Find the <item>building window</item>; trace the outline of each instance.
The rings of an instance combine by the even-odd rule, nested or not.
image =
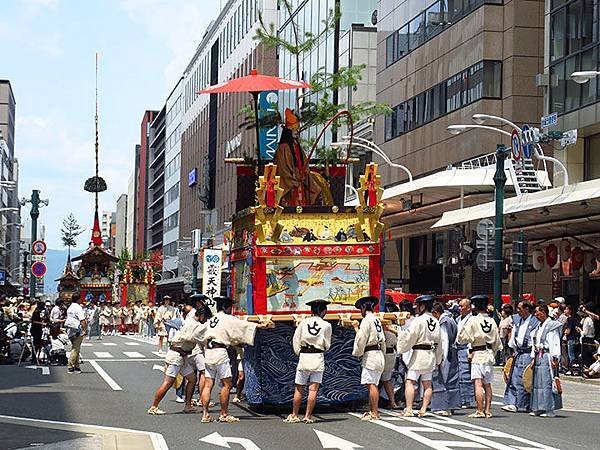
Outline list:
[[[550,20],[550,73],[551,77],[550,96],[550,112],[566,113],[598,101],[598,79],[593,79],[586,83],[579,86],[570,79],[571,72],[585,70],[598,70],[598,55],[600,40],[598,26],[600,11],[600,3],[596,0],[553,0],[551,4],[552,9]]]
[[[165,207],[173,202],[179,198],[179,183],[178,181],[175,185],[165,192]]]
[[[163,228],[165,233],[176,228],[179,224],[179,219],[178,212],[176,212],[164,219]]]
[[[384,136],[386,141],[390,140],[469,104],[484,98],[501,99],[502,62],[484,60],[464,70],[448,79],[392,108],[392,114],[386,117],[384,123]]]
[[[503,5],[503,0],[439,0],[410,20],[388,36],[386,40],[386,67],[391,65],[461,19],[485,4]]]
[[[173,257],[177,256],[177,243],[176,241],[170,243],[163,246],[163,255],[166,256]]]

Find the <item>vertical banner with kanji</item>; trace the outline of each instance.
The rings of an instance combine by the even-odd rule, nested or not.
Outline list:
[[[221,273],[223,262],[223,254],[222,250],[210,249],[204,249],[202,259],[202,293],[211,299],[209,305],[214,314],[216,311],[216,303],[212,300],[220,295],[221,287]]]

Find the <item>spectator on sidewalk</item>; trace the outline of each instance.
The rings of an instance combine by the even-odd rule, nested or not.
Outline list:
[[[581,335],[581,343],[582,365],[584,367],[588,367],[594,362],[595,358],[593,356],[596,350],[595,337],[595,329],[594,320],[598,320],[598,317],[593,310],[594,306],[591,302],[586,305],[581,305],[579,310],[580,314],[583,318],[581,326],[576,329]]]
[[[573,364],[577,357],[575,348],[579,341],[580,336],[577,330],[580,324],[577,315],[573,314],[573,310],[572,306],[568,305],[565,308],[565,312],[566,320],[563,327],[563,332],[562,341],[566,347],[566,357],[565,372],[567,374],[571,374],[571,365]]]
[[[502,365],[506,363],[507,359],[512,355],[512,349],[508,346],[511,336],[514,325],[513,314],[513,306],[510,304],[503,304],[501,310],[501,319],[498,327],[499,331],[500,339],[503,346],[503,350],[500,354],[502,355],[500,362]]]
[[[79,365],[80,347],[85,335],[87,331],[87,323],[83,309],[80,304],[81,300],[80,295],[74,294],[72,298],[72,302],[67,311],[67,316],[65,322],[65,326],[67,330],[67,334],[72,344],[72,349],[69,357],[68,366],[68,373],[81,373]]]
[[[590,369],[584,369],[583,373],[583,377],[586,378],[596,378],[600,377],[600,346],[599,346],[594,356],[595,358],[595,362],[588,368]]]

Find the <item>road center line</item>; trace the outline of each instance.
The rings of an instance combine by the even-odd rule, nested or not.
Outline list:
[[[106,373],[108,372],[104,371],[96,361],[92,360],[89,361],[92,366],[97,372],[113,390],[117,391],[121,391],[123,389]]]

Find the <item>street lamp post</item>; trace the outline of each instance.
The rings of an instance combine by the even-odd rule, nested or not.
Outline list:
[[[496,171],[494,176],[495,192],[495,241],[494,264],[494,282],[493,297],[494,307],[497,314],[501,307],[502,303],[501,297],[502,291],[502,275],[504,259],[503,260],[504,228],[504,203],[505,185],[507,178],[504,169],[504,162],[510,150],[503,145],[499,144],[496,150]]]
[[[37,239],[37,220],[39,216],[39,207],[43,205],[48,206],[49,200],[47,199],[43,200],[39,198],[40,190],[33,189],[31,199],[24,198],[21,200],[21,204],[23,207],[27,203],[31,203],[31,207],[30,216],[32,220],[31,235],[31,246]],[[31,299],[35,297],[36,276],[30,276],[30,291],[29,295]]]

